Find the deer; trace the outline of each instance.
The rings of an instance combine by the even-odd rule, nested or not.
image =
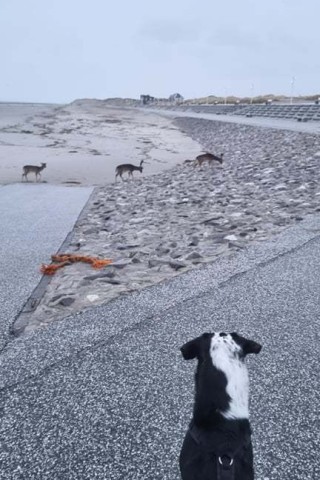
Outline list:
[[[223,153],[219,156],[209,153],[206,153],[199,155],[196,157],[196,161],[200,167],[204,162],[206,162],[207,160],[208,164],[212,164],[213,161],[216,161],[220,163],[221,165],[223,162]]]
[[[140,171],[142,174],[143,169],[142,165],[144,161],[145,160],[141,160],[140,165],[141,166],[137,166],[130,164],[122,164],[117,166],[116,169],[115,181],[117,181],[117,178],[119,175],[124,182],[123,176],[122,178],[123,173],[128,172],[128,178],[131,176],[133,179],[133,172],[136,171]]]
[[[24,177],[27,182],[28,180],[28,176],[27,178],[28,173],[33,172],[35,173],[35,177],[37,182],[38,176],[41,177],[41,173],[40,173],[45,167],[46,169],[46,163],[41,163],[41,166],[31,165],[25,165],[23,168],[22,180],[23,182]]]

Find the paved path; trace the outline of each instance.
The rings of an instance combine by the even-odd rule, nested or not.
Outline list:
[[[85,480],[101,479],[178,480],[177,456],[192,409],[194,363],[183,361],[178,349],[184,342],[205,331],[221,330],[230,331],[236,330],[262,343],[262,353],[248,360],[251,379],[251,408],[257,480],[314,480],[320,476],[319,452],[319,394],[318,390],[319,336],[320,217],[314,217],[262,245],[254,246],[230,260],[222,259],[212,265],[180,276],[173,280],[117,300],[105,306],[90,309],[9,344],[0,357],[1,416],[0,435],[2,446],[0,452],[1,480]]]
[[[168,117],[186,117],[199,118],[230,123],[234,123],[252,126],[294,131],[306,133],[320,133],[320,122],[299,122],[295,120],[263,117],[254,117],[248,118],[244,116],[236,115],[221,115],[202,113],[197,113],[190,111],[181,112],[172,110],[158,109],[147,109],[150,111]]]
[[[51,254],[56,252],[72,228],[91,192],[92,188],[59,187],[42,184],[34,185],[25,185],[17,184],[0,187],[0,216],[1,220],[0,233],[0,256],[1,260],[0,277],[0,299],[1,303],[0,324],[0,352],[8,337],[8,331],[15,317],[40,280],[39,267],[42,263],[49,262]]]

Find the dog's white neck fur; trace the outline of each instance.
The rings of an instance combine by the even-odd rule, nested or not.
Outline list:
[[[233,339],[229,334],[221,338],[217,332],[211,339],[210,353],[213,365],[224,373],[227,379],[227,383],[226,390],[231,399],[228,410],[220,412],[226,419],[249,419],[249,381],[248,372],[245,363],[239,356],[241,348]]]

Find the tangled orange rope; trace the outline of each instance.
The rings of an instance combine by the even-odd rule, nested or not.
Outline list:
[[[113,262],[109,259],[100,259],[96,257],[86,256],[82,255],[68,254],[60,254],[56,255],[52,255],[51,258],[53,262],[56,262],[56,264],[47,265],[43,264],[40,269],[41,273],[48,275],[54,275],[57,270],[64,267],[64,266],[69,265],[76,262],[82,262],[91,264],[94,269],[100,269],[107,265],[111,264]]]

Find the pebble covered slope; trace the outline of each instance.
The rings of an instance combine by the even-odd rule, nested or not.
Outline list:
[[[84,214],[76,225],[69,252],[113,259],[113,265],[97,271],[84,264],[74,264],[61,270],[55,275],[37,309],[19,330],[31,330],[89,306],[103,303],[126,293],[149,286],[178,274],[212,261],[219,257],[232,255],[253,242],[265,240],[312,213],[319,212],[320,186],[320,139],[318,135],[269,129],[190,118],[178,118],[175,122],[185,133],[202,144],[205,150],[217,154],[224,153],[224,164],[196,166],[194,162],[186,162],[162,173],[148,177],[137,176],[133,181],[120,182],[97,189]]]

